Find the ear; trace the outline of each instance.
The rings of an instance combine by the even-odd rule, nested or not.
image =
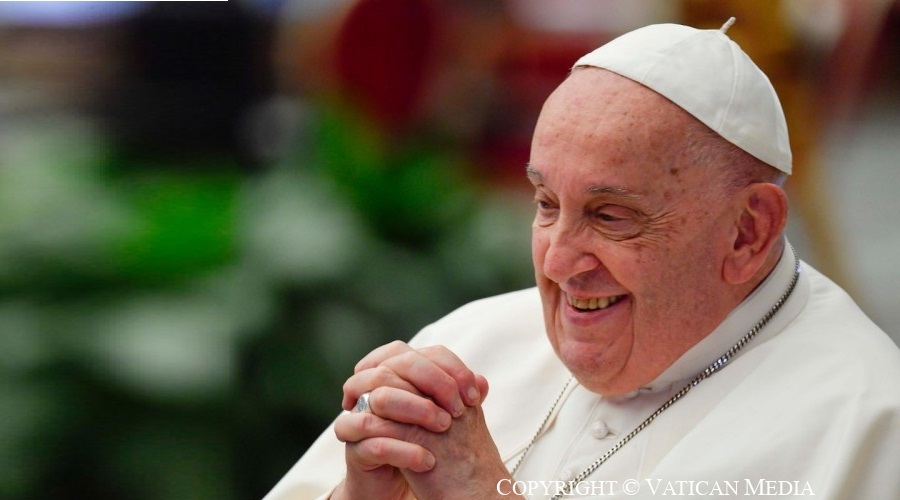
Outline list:
[[[734,222],[733,242],[723,265],[723,276],[727,283],[742,284],[750,280],[765,263],[773,247],[779,240],[786,224],[788,204],[786,194],[779,186],[769,183],[755,183],[742,190],[735,199],[738,210],[737,216]]]

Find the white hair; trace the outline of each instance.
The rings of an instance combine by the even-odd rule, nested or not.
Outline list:
[[[787,174],[758,159],[720,136],[700,121],[692,118],[684,132],[684,158],[693,165],[716,169],[722,172],[724,194],[729,195],[751,184],[761,182],[772,183],[783,187]]]

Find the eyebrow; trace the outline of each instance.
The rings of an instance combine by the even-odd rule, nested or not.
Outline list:
[[[633,192],[621,187],[611,186],[600,186],[596,185],[588,187],[586,191],[590,194],[604,194],[634,200],[639,200],[645,197],[644,195],[639,193]]]
[[[601,185],[591,185],[586,190],[587,193],[593,195],[603,194],[634,200],[639,200],[645,197],[643,194],[630,191],[624,187]],[[533,181],[537,183],[543,182],[543,175],[535,168],[530,164],[525,164],[526,175]]]

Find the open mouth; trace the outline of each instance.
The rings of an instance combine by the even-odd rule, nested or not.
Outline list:
[[[592,311],[601,310],[609,307],[625,297],[624,295],[605,297],[597,297],[586,299],[580,299],[567,295],[567,301],[569,305],[580,311]]]

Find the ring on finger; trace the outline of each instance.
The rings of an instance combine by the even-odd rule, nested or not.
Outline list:
[[[366,412],[372,413],[369,403],[370,392],[365,393],[361,394],[356,403],[355,408],[356,411],[361,413]]]

